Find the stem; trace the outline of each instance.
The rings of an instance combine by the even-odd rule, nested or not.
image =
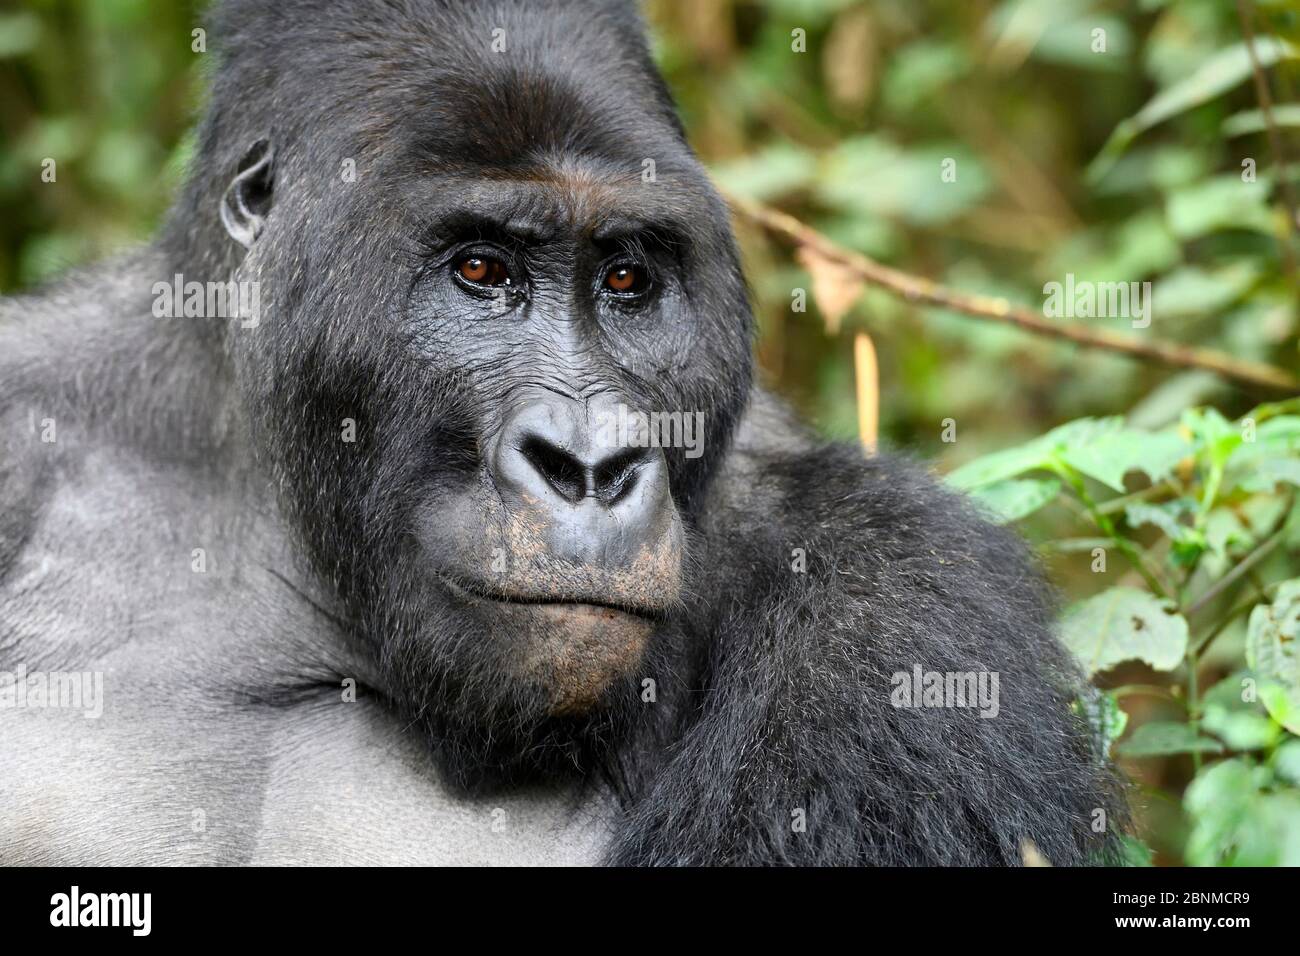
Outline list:
[[[1156,685],[1132,684],[1114,688],[1111,692],[1116,698],[1137,695],[1159,696],[1176,702],[1181,706],[1185,707],[1186,703],[1174,695],[1168,688]]]
[[[1110,499],[1098,505],[1098,511],[1108,515],[1124,511],[1129,504],[1145,501],[1170,492],[1170,488],[1167,482],[1160,482],[1149,486],[1144,489]]]
[[[1237,7],[1246,49],[1250,60],[1256,93],[1265,124],[1271,149],[1277,169],[1281,193],[1286,210],[1286,228],[1281,238],[1282,254],[1286,272],[1291,281],[1292,287],[1296,286],[1297,268],[1293,243],[1297,222],[1297,202],[1288,174],[1288,165],[1283,139],[1274,119],[1271,95],[1268,82],[1255,50],[1253,22],[1254,12],[1251,0],[1237,0]]]
[[[1255,601],[1247,601],[1236,606],[1230,611],[1201,639],[1196,643],[1195,648],[1197,655],[1201,654],[1232,622],[1246,612],[1251,610],[1259,603]]]
[[[757,202],[724,193],[735,211],[763,227],[840,265],[861,279],[910,301],[954,310],[978,319],[1010,325],[1047,337],[1067,340],[1083,346],[1099,348],[1176,367],[1205,369],[1242,384],[1262,389],[1295,393],[1300,390],[1300,376],[1268,364],[1238,359],[1224,352],[1153,339],[1139,339],[1105,329],[1052,320],[1026,307],[1013,305],[1004,299],[958,292],[923,278],[883,265],[859,253],[846,249],[790,215]]]
[[[1186,664],[1188,673],[1187,684],[1187,704],[1189,719],[1189,726],[1193,729],[1194,739],[1200,739],[1200,707],[1198,677],[1198,667],[1199,653],[1197,649],[1191,647],[1189,643],[1186,655]],[[1201,766],[1201,757],[1199,747],[1193,747],[1192,754],[1194,770],[1199,773]]]
[[[1073,489],[1096,526],[1109,538],[1146,582],[1150,590],[1164,598],[1169,599],[1169,591],[1158,578],[1147,566],[1140,552],[1131,542],[1119,534],[1109,516],[1100,510],[1098,506],[1087,491],[1084,481],[1065,468],[1054,469]]]
[[[1282,541],[1285,530],[1285,525],[1267,538],[1240,562],[1208,588],[1183,611],[1184,615],[1190,618],[1220,596],[1265,559],[1277,546]]]

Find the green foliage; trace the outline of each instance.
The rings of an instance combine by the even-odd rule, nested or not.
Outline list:
[[[1118,418],[1081,420],[1054,429],[1037,440],[978,459],[953,472],[947,480],[1010,519],[1026,517],[1034,509],[1062,508],[1099,543],[1089,552],[1094,591],[1064,611],[1061,636],[1089,677],[1140,671],[1151,684],[1128,690],[1166,696],[1178,709],[1173,716],[1137,722],[1112,752],[1128,761],[1188,759],[1194,769],[1182,803],[1190,824],[1184,859],[1197,864],[1296,865],[1300,860],[1300,579],[1296,577],[1300,533],[1300,400],[1257,407],[1233,422],[1213,408],[1190,408],[1177,425],[1155,430],[1133,426]],[[1084,711],[1103,739],[1114,740],[1115,721],[1095,706]],[[1244,638],[1235,649],[1227,646],[1234,629],[1248,615]],[[1051,480],[1021,478],[1032,472],[1052,473]]]
[[[0,13],[0,229],[0,292],[31,287],[75,265],[119,251],[149,234],[168,203],[183,171],[184,135],[198,101],[206,55],[191,50],[191,31],[203,24],[198,0],[150,3],[139,0],[20,0],[18,11]],[[54,181],[43,178],[47,161],[54,161]]]
[[[1281,782],[1272,768],[1245,758],[1233,758],[1214,764],[1200,772],[1187,790],[1184,803],[1193,824],[1186,850],[1186,862],[1195,865],[1272,866],[1300,866],[1300,790]]]
[[[1251,59],[1243,41],[1215,53],[1188,76],[1164,88],[1133,116],[1119,124],[1093,168],[1093,176],[1101,176],[1120,151],[1127,148],[1139,134],[1182,113],[1208,102],[1247,80],[1252,72]],[[1293,44],[1271,37],[1265,37],[1256,43],[1255,55],[1263,66],[1270,66],[1285,59],[1295,59],[1300,53]]]
[[[1270,604],[1257,606],[1251,611],[1247,639],[1247,661],[1262,683],[1261,698],[1270,715],[1280,724],[1293,733],[1300,734],[1300,578],[1282,582]]]

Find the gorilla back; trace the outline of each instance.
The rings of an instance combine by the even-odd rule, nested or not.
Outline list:
[[[221,3],[207,30],[218,60],[191,176],[158,239],[144,250],[0,306],[0,490],[0,671],[22,676],[25,705],[8,710],[0,746],[0,858],[7,862],[517,862],[915,864],[1017,863],[1027,842],[1059,865],[1112,854],[1124,800],[1071,706],[1080,680],[1052,634],[1049,595],[1013,535],[987,525],[913,465],[815,441],[751,383],[751,318],[725,209],[687,146],[631,5],[620,2],[293,1]],[[97,715],[57,694],[81,675],[103,680]],[[929,694],[932,675],[992,692],[978,701]]]

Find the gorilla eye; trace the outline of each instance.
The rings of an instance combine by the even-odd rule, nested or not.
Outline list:
[[[469,256],[460,260],[456,266],[456,273],[463,280],[474,285],[490,287],[508,285],[512,282],[507,267],[501,260],[483,256]]]
[[[649,284],[648,274],[644,268],[633,264],[621,264],[615,266],[608,271],[604,279],[604,289],[617,295],[628,296],[637,295],[645,291]]]

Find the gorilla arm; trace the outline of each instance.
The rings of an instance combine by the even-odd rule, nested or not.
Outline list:
[[[647,779],[648,794],[634,804],[607,858],[614,864],[1011,864],[1021,861],[1023,841],[1030,841],[1053,865],[1075,864],[1112,851],[1123,812],[1112,775],[1092,751],[1086,729],[1070,710],[1079,680],[1053,633],[1050,597],[1015,535],[986,524],[919,470],[884,456],[863,460],[849,447],[755,448],[743,435],[709,510],[715,516],[705,533],[707,578],[699,586],[701,614],[712,604],[701,709],[693,723]],[[995,697],[965,706],[895,706],[943,702],[899,697],[918,671],[972,676]]]

